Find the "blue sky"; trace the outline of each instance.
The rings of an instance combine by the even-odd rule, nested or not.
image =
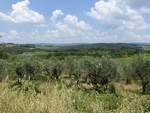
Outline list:
[[[0,33],[1,37],[0,42],[4,42],[6,43],[10,42],[15,43],[99,43],[103,42],[108,43],[115,43],[120,42],[125,43],[142,42],[150,43],[150,0],[123,0],[125,1],[119,0],[0,0],[0,27],[1,25]]]

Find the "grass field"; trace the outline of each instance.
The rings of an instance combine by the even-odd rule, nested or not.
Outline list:
[[[92,90],[85,89],[81,90],[80,88],[80,90],[75,87],[69,87],[68,85],[60,83],[40,82],[32,82],[24,81],[22,86],[12,86],[12,82],[6,82],[0,83],[0,113],[149,113],[150,111],[150,96],[146,95],[143,96],[137,93],[137,91],[140,87],[136,85],[126,85],[119,83],[114,83],[117,90],[117,94],[99,94]]]
[[[42,56],[46,56],[50,53],[48,52],[41,51],[37,52],[27,52],[23,53],[24,55],[31,54],[29,55],[40,56],[38,57]]]
[[[43,46],[39,45],[41,46],[36,46],[36,48],[41,49],[49,50],[58,49],[59,47],[54,46],[56,47],[50,46]]]

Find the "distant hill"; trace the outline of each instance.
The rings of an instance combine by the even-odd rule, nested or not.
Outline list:
[[[4,44],[0,44],[0,47],[12,47],[16,46],[16,44],[10,43],[2,43]]]
[[[91,49],[142,49],[142,46],[138,44],[133,44],[119,43],[97,43],[95,44],[84,44],[74,45],[64,46],[59,49],[64,50],[76,50]]]
[[[49,46],[67,46],[78,45],[82,45],[84,43],[41,43],[37,44],[34,45],[36,45]]]
[[[113,50],[111,49],[116,50],[124,50],[131,49],[142,50],[146,50],[142,47],[145,47],[145,44],[137,44],[121,43],[102,43],[86,44],[81,44],[77,43],[69,44],[50,44],[46,43],[36,44],[15,44],[10,43],[6,44],[0,44],[0,48],[10,53],[20,54],[26,52],[38,52],[42,51],[47,52],[61,52],[70,51],[72,52],[84,50],[88,50],[91,49],[89,50],[95,49],[95,50],[102,49]]]
[[[150,45],[150,43],[37,43],[33,45],[35,45],[49,46],[72,46],[85,45],[103,45],[101,44],[106,45],[111,45],[112,44],[117,45],[121,44],[128,45]]]

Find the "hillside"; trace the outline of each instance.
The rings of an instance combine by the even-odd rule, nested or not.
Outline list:
[[[43,51],[47,52],[64,51],[76,51],[92,49],[119,49],[123,50],[132,49],[142,50],[143,49],[143,45],[136,44],[132,44],[118,43],[99,43],[95,44],[83,44],[75,45],[77,44],[67,45],[60,45],[54,46],[56,45],[51,46],[47,44],[48,45],[30,44],[17,44],[19,45],[13,44],[1,44],[0,47],[1,48],[8,52],[13,53],[18,53],[31,52]]]

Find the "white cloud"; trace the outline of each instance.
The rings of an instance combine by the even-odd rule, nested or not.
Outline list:
[[[62,10],[58,10],[58,9],[52,12],[51,20],[54,22],[56,21],[58,17],[64,15],[63,11]]]
[[[79,19],[79,18],[73,15],[68,14],[66,15],[60,10],[55,10],[52,14],[55,20],[55,23],[52,19],[49,28],[49,30],[42,30],[42,31],[37,29],[36,31],[28,32],[29,33],[23,32],[18,32],[14,30],[10,30],[5,36],[5,40],[3,37],[3,42],[7,42],[22,43],[40,43],[44,42],[51,43],[64,43],[79,42],[83,42],[89,40],[89,37],[92,35],[90,34],[92,30],[91,26],[84,21]],[[57,19],[57,18],[62,15],[65,15],[61,17],[63,18]],[[38,24],[39,26],[43,26],[43,23],[42,25]]]
[[[18,35],[18,32],[15,30],[10,30],[9,32],[10,34],[16,36],[14,35]]]
[[[133,30],[146,29],[150,27],[150,25],[146,23],[142,15],[137,11],[129,7],[127,3],[122,1],[123,0],[110,0],[104,1],[106,0],[101,0],[97,2],[96,1],[94,8],[93,6],[89,12],[87,12],[88,16],[90,16],[104,23],[103,25],[108,25],[110,29],[111,27],[111,26],[116,28],[127,29]]]
[[[66,15],[65,19],[64,17],[64,22],[69,25],[77,27],[78,29],[87,30],[91,29],[90,24],[89,26],[86,22],[85,24],[85,21],[79,21],[77,17],[72,15]]]
[[[13,21],[13,19],[9,16],[1,12],[0,13],[0,20],[5,21]]]
[[[118,30],[114,31],[102,32],[94,30],[91,30],[89,33],[88,31],[82,32],[78,32],[74,33],[71,31],[70,33],[70,30],[76,30],[74,29],[68,29],[69,30],[68,32],[65,30],[63,31],[59,29],[51,29],[47,31],[34,30],[36,31],[28,32],[18,32],[14,30],[11,30],[6,33],[3,33],[3,38],[0,39],[0,42],[4,42],[6,43],[10,42],[17,43],[115,43],[120,42],[124,43],[135,42],[150,42],[150,35],[148,34],[143,35],[139,35],[131,31],[124,31],[120,30],[118,34]],[[61,27],[66,29],[66,28],[67,27],[62,25]]]
[[[78,37],[79,37],[85,33],[86,32],[90,32],[88,31],[92,29],[91,26],[84,21],[83,20],[79,20],[78,17],[77,17],[73,15],[68,14],[66,15],[62,12],[64,11],[58,10],[56,10],[52,12],[52,18],[51,16],[52,24],[53,25],[51,25],[53,29],[49,30],[48,31],[49,36],[51,37],[58,38],[63,38],[61,39],[67,38],[65,39],[70,38],[68,39],[75,37],[73,38]],[[59,19],[56,19],[60,16],[63,15],[64,15],[63,18]]]
[[[41,28],[49,27],[49,24],[45,23],[40,23],[38,24],[32,24],[36,27]]]
[[[44,20],[44,16],[40,14],[39,13],[32,10],[27,6],[30,5],[30,1],[29,0],[25,0],[20,2],[19,2],[15,4],[12,4],[12,11],[8,14],[7,14],[0,12],[0,20],[9,21],[16,23],[22,23],[27,22],[32,23],[36,23],[40,22]]]

